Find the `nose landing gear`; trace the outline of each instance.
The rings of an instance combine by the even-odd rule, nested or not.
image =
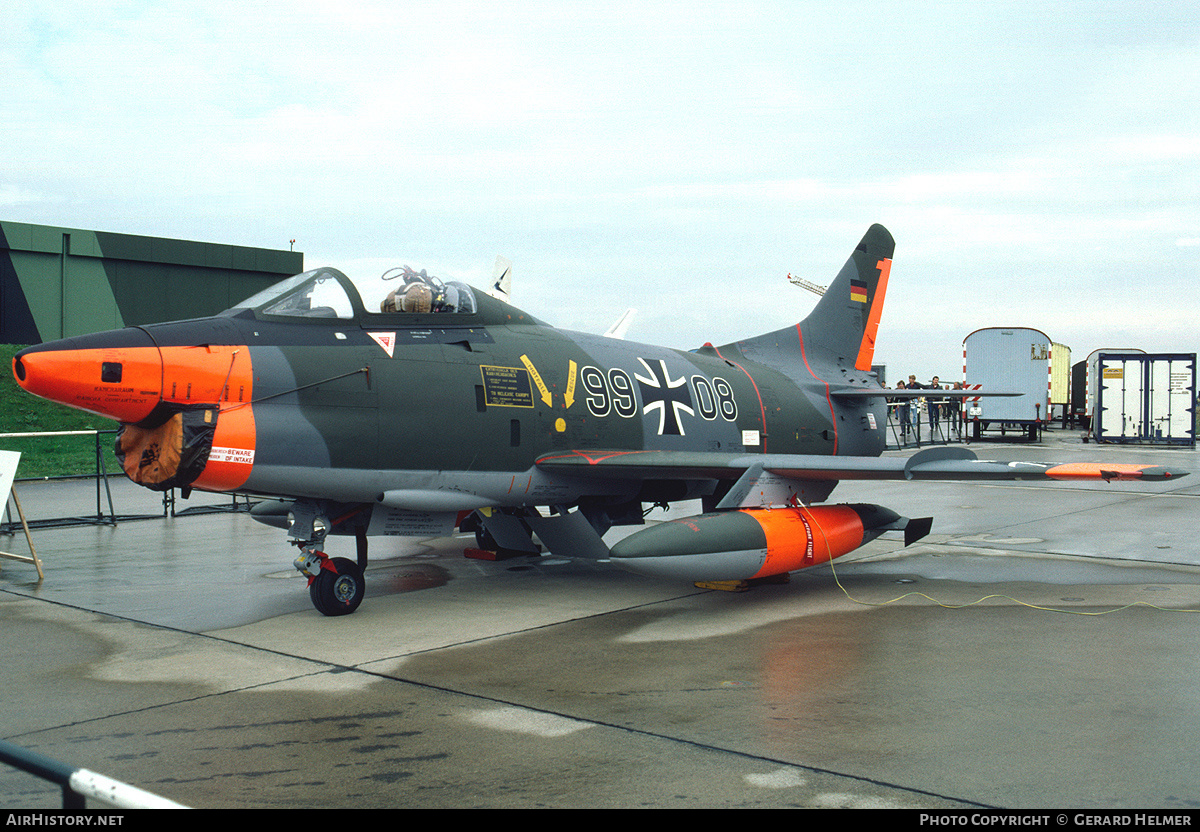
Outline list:
[[[346,558],[330,558],[325,553],[312,549],[303,549],[295,563],[297,569],[309,578],[310,597],[315,608],[325,616],[346,615],[355,612],[365,595],[365,578],[357,563]]]
[[[327,616],[349,615],[358,608],[365,595],[364,571],[367,565],[367,546],[366,523],[362,516],[363,506],[347,507],[309,501],[296,501],[288,509],[288,530],[292,543],[299,547],[299,553],[294,562],[295,568],[307,577],[311,601],[317,610]],[[350,528],[356,538],[358,562],[342,557],[331,558],[320,549],[327,535],[336,528],[346,532],[348,521],[359,518]],[[331,512],[335,507],[345,511],[340,516]],[[327,520],[328,516],[337,516],[334,521]]]

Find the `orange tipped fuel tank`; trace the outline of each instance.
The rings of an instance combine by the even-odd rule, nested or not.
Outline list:
[[[736,581],[778,575],[823,563],[856,549],[885,530],[903,528],[905,521],[892,511],[873,505],[857,504],[807,508],[743,509],[707,514],[665,522],[630,535],[610,548],[611,563],[640,574],[690,581]]]

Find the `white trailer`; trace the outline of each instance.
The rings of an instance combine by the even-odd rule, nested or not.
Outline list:
[[[984,430],[994,429],[1003,432],[1012,429],[1026,433],[1030,439],[1036,439],[1041,426],[1051,418],[1051,394],[1054,364],[1053,355],[1055,345],[1045,333],[1034,329],[1013,327],[977,329],[964,339],[964,381],[967,387],[997,392],[1016,392],[1022,395],[1010,397],[990,397],[968,400],[966,414],[975,438],[979,438]]]
[[[1054,417],[1062,420],[1065,425],[1069,415],[1071,404],[1071,348],[1063,344],[1055,342],[1051,343],[1050,391],[1050,399],[1051,407],[1058,410]]]
[[[1139,443],[1195,446],[1196,354],[1146,354],[1112,353],[1102,351],[1097,354],[1098,380],[1097,404],[1092,425],[1092,436],[1099,442]]]

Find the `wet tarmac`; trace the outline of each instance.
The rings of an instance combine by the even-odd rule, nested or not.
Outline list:
[[[908,516],[934,516],[933,534],[909,548],[883,538],[827,567],[793,575],[792,582],[731,594],[642,578],[599,564],[547,557],[488,562],[463,558],[466,537],[400,544],[373,539],[366,600],[352,617],[326,619],[313,609],[283,533],[235,512],[163,518],[159,496],[113,479],[116,514],[159,516],[108,525],[34,529],[33,538],[47,575],[40,584],[32,565],[0,561],[0,616],[8,642],[3,667],[2,738],[196,807],[811,807],[1200,808],[1200,459],[1194,450],[1083,445],[1077,433],[1057,431],[1038,444],[976,443],[979,456],[998,459],[1147,461],[1197,472],[1173,483],[1088,485],[842,483],[835,499],[882,504]],[[93,483],[18,484],[25,514],[34,519],[95,512]],[[22,772],[0,770],[0,807],[59,807],[58,789]],[[0,550],[22,552],[24,537],[0,534]],[[227,505],[230,498],[196,494],[187,504]],[[352,556],[353,541],[337,538],[329,552]],[[679,503],[671,515],[693,514],[699,506]]]

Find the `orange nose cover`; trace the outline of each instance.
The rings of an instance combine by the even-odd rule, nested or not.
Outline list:
[[[864,529],[862,519],[854,510],[846,506],[828,506],[815,508],[794,508],[767,510],[741,510],[754,518],[762,528],[767,540],[767,555],[762,567],[753,577],[757,578],[785,573],[826,562],[858,548],[863,543]]]
[[[156,346],[34,350],[14,359],[13,371],[20,385],[34,395],[130,424],[145,421],[160,403],[185,407],[196,405],[215,406],[217,422],[208,463],[194,486],[211,490],[234,490],[246,481],[254,460],[255,430],[251,405],[253,378],[249,349],[246,345]]]
[[[21,386],[34,395],[123,422],[137,422],[146,418],[160,401],[162,389],[163,367],[158,347],[140,347],[35,351],[14,359],[14,374]]]

